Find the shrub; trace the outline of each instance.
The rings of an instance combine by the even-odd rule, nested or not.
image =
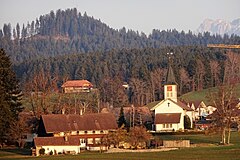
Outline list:
[[[42,147],[39,151],[40,156],[41,155],[44,155],[45,153],[45,149],[43,148]]]

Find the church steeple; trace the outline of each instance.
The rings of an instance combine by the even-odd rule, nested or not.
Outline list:
[[[173,54],[171,52],[170,55],[168,54],[169,55],[168,68],[166,80],[166,82],[164,86],[164,99],[172,99],[173,101],[177,102],[177,84],[175,78],[175,77],[171,64],[171,57],[169,57]]]
[[[176,82],[174,73],[170,62],[169,63],[168,70],[166,80],[166,84],[169,85],[176,84],[174,85],[178,84]]]

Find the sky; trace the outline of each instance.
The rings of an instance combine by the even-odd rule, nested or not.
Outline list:
[[[164,30],[171,29],[176,29],[179,31],[196,31],[200,24],[206,19],[222,19],[230,22],[235,19],[240,18],[240,0],[1,0],[0,13],[0,29],[5,24],[11,23],[12,27],[15,27],[18,22],[21,26],[38,18],[42,15],[48,14],[51,10],[55,11],[59,9],[64,10],[68,8],[77,8],[78,12],[84,13],[85,12],[90,16],[100,20],[112,28],[116,29],[120,29],[124,27],[136,31],[143,32],[148,35],[154,29]]]

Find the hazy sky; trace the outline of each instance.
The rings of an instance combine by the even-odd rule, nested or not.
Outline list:
[[[36,19],[41,15],[48,14],[51,10],[55,11],[58,9],[77,8],[80,13],[87,12],[88,15],[100,20],[113,28],[118,29],[125,27],[140,32],[142,31],[148,34],[154,29],[166,30],[167,29],[176,29],[179,31],[183,30],[186,31],[190,30],[195,31],[205,18],[215,19],[223,19],[229,21],[240,18],[240,0],[1,0],[0,13],[0,28],[2,28],[4,23],[11,23],[14,28],[18,21],[22,27],[22,23],[26,23]]]

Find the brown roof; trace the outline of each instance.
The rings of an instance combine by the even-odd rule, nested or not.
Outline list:
[[[178,100],[177,102],[173,101],[174,100],[168,99],[179,106],[183,109],[189,111],[193,111],[193,109],[189,107],[184,103]]]
[[[96,135],[92,134],[90,135],[83,135],[75,136],[59,137],[38,137],[34,138],[34,142],[35,146],[50,146],[48,145],[55,146],[79,146],[80,144],[80,138],[101,138],[104,136],[100,134]]]
[[[63,89],[65,87],[86,87],[90,88],[94,86],[88,81],[86,80],[70,80],[66,82],[62,85]]]
[[[181,113],[166,113],[164,114],[156,114],[155,119],[155,124],[159,124],[174,123],[180,123],[180,121]]]
[[[117,123],[115,118],[113,114],[109,113],[100,113],[98,114],[86,114],[82,115],[72,114],[67,115],[65,114],[55,114],[43,115],[42,114],[41,119],[43,122],[46,133],[56,133],[70,131],[76,131],[95,130],[107,130],[116,129],[117,127]]]
[[[200,105],[202,101],[192,101],[188,103],[191,105],[193,104],[195,108],[195,109],[199,108]]]

